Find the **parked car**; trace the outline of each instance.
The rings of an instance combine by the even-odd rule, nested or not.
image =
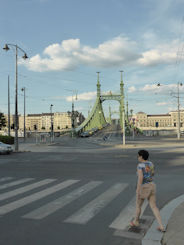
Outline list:
[[[0,142],[0,154],[7,153],[5,154],[10,154],[13,150],[12,146],[8,144],[6,144],[2,142]]]
[[[82,132],[80,135],[80,137],[89,137],[90,135],[88,131],[84,131],[86,132]]]

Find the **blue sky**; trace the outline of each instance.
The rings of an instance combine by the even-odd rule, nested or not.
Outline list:
[[[30,58],[26,62],[20,57],[24,54],[19,51],[18,77],[19,95],[19,113],[23,115],[23,95],[20,88],[26,87],[26,113],[33,113],[49,112],[51,103],[53,106],[53,112],[71,111],[71,100],[77,91],[78,99],[75,103],[75,109],[80,110],[86,117],[95,100],[97,76],[96,72],[100,71],[101,88],[103,93],[113,92],[118,94],[120,81],[120,70],[124,70],[125,95],[129,103],[129,109],[133,109],[134,113],[143,111],[149,114],[166,113],[177,108],[176,89],[177,82],[183,82],[184,29],[183,0],[92,0],[1,0],[0,17],[0,97],[0,111],[7,113],[7,85],[8,75],[10,76],[11,112],[14,113],[15,75],[15,51],[12,47],[7,53],[2,49],[5,43],[16,44],[24,50]],[[105,102],[103,105],[107,116],[109,104],[114,112],[118,111],[118,102]],[[180,86],[181,107],[184,108],[184,86]],[[158,88],[156,84],[160,82],[162,86]]]

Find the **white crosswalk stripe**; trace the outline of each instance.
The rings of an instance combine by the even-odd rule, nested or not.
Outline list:
[[[77,212],[65,220],[65,222],[70,223],[86,224],[89,220],[93,218],[96,214],[110,202],[127,187],[127,184],[122,183],[118,183],[113,186],[96,198],[82,208]]]
[[[30,181],[34,179],[32,178],[26,178],[24,179],[18,180],[8,183],[4,184],[0,186],[0,190],[5,189],[9,187],[10,187],[24,183]]]
[[[18,189],[3,193],[4,194],[0,194],[0,201],[13,197],[19,194],[21,194],[34,189],[38,187],[40,187],[44,185],[48,184],[56,180],[53,179],[47,179],[40,181],[20,188],[18,188]]]
[[[23,216],[24,218],[37,219],[41,219],[51,214],[59,209],[63,208],[65,206],[78,198],[83,195],[90,191],[102,183],[101,181],[91,181],[83,186],[57,199],[37,209]]]
[[[16,201],[10,203],[2,206],[0,206],[0,215],[3,215],[8,213],[19,208],[24,206],[33,202],[49,195],[53,193],[63,189],[79,181],[80,180],[67,180],[61,183],[48,188],[44,190],[40,191],[36,193],[20,199]]]
[[[0,182],[3,182],[8,180],[12,180],[14,178],[12,177],[2,177],[1,179],[0,177]]]
[[[122,210],[118,216],[111,224],[109,227],[112,228],[119,230],[124,230],[130,222],[132,219],[133,215],[135,215],[136,201],[136,197],[133,197],[126,207],[122,209]],[[148,204],[148,203],[146,200],[143,204],[142,209],[142,214],[146,208]]]

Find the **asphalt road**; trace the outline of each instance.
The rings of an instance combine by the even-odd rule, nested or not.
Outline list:
[[[147,146],[150,153],[150,160],[154,162],[156,166],[157,201],[160,209],[174,198],[183,194],[184,156],[183,138],[180,142],[173,138],[145,138],[141,136],[133,140],[128,140],[130,147],[124,148],[119,146],[122,140],[118,130],[106,130],[91,138],[75,139],[64,137],[56,139],[56,143],[50,146],[37,146],[37,151],[16,153],[9,155],[0,155],[0,245],[113,245],[140,245],[142,235],[149,227],[149,221],[153,215],[147,205],[142,218],[144,229],[140,231],[127,231],[126,216],[134,216],[133,208],[127,209],[134,203],[136,179],[137,151]],[[115,228],[114,224],[121,215],[121,223]],[[102,140],[105,134],[109,135],[106,141]]]

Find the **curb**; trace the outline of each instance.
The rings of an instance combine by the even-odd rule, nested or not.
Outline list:
[[[142,240],[142,245],[162,245],[163,233],[157,231],[156,229],[158,225],[156,219],[151,226]],[[160,210],[161,217],[162,217],[163,224],[166,228],[167,227],[169,220],[173,212],[178,206],[184,202],[184,194],[176,198],[171,201]]]

